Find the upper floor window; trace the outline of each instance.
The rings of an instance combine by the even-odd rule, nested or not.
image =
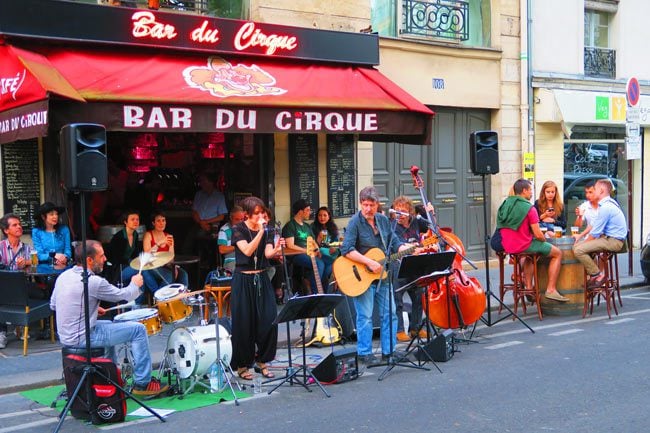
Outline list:
[[[585,10],[584,31],[584,43],[585,47],[605,48],[609,48],[609,14],[605,12],[592,10]]]

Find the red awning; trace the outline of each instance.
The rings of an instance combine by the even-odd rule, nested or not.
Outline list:
[[[219,56],[152,54],[93,50],[68,50],[51,48],[38,50],[87,103],[82,105],[69,103],[59,104],[53,112],[55,126],[73,122],[97,122],[106,125],[109,130],[173,132],[282,132],[358,134],[360,138],[411,143],[428,143],[433,112],[374,69],[349,66],[335,66],[254,58],[223,58]]]
[[[43,55],[6,45],[0,45],[0,143],[8,142],[47,134],[48,120],[47,112],[48,108],[47,99],[51,93],[80,101],[84,100],[50,63]]]

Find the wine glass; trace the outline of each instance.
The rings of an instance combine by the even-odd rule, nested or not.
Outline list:
[[[49,256],[51,261],[51,265],[54,266],[55,264],[55,258],[56,252],[54,250],[50,250],[49,252]]]

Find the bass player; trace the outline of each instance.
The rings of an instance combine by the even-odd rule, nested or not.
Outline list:
[[[357,350],[359,361],[368,366],[377,365],[388,360],[394,350],[396,343],[397,318],[395,312],[395,302],[388,297],[393,297],[388,278],[388,268],[384,268],[383,264],[364,254],[375,248],[390,254],[414,248],[410,245],[403,243],[391,228],[391,224],[386,216],[378,212],[379,202],[378,193],[374,187],[364,187],[359,194],[360,211],[350,219],[341,249],[341,254],[348,259],[362,265],[377,277],[364,292],[353,298],[356,310]],[[379,310],[379,315],[381,319],[380,336],[382,355],[381,362],[372,352],[372,315],[375,304]],[[389,313],[389,304],[392,308]]]

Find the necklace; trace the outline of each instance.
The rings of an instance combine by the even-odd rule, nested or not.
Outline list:
[[[257,270],[258,255],[259,245],[259,243],[255,250],[253,255],[254,269]],[[252,234],[251,230],[245,222],[244,224],[248,231],[250,237],[250,241],[252,244],[254,236]]]

